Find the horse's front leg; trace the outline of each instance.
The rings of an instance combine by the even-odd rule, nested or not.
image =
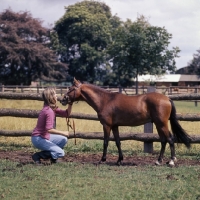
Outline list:
[[[116,145],[118,149],[119,157],[118,158],[117,165],[121,165],[121,161],[123,160],[123,154],[121,148],[121,144],[119,135],[119,131],[118,126],[113,126],[115,127],[112,127],[113,134],[115,139]]]
[[[103,125],[104,136],[103,151],[103,155],[101,159],[100,163],[103,162],[107,161],[106,160],[106,157],[107,151],[109,140],[111,128],[109,126],[105,125]]]

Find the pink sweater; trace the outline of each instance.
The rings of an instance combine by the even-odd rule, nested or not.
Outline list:
[[[62,117],[68,117],[68,112],[66,110],[62,110],[58,108],[54,111],[48,106],[46,105],[44,105],[43,109],[40,111],[38,119],[37,124],[32,133],[32,136],[40,136],[45,139],[49,140],[50,136],[50,133],[48,133],[48,129],[49,130],[53,128],[54,128],[55,114],[57,114],[61,116]]]

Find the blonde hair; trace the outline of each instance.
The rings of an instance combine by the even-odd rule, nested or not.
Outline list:
[[[51,87],[49,87],[45,89],[42,94],[42,97],[44,101],[44,104],[49,106],[53,109],[54,109],[58,106],[56,106],[56,102],[57,102],[55,94],[56,94],[55,88]]]

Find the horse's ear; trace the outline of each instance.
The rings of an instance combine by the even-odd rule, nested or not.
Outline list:
[[[80,81],[76,80],[75,76],[74,78],[74,83],[75,85],[79,85],[80,83]]]
[[[74,82],[77,82],[76,78],[74,76]]]
[[[74,79],[74,84],[79,84],[81,82],[77,80],[76,80],[75,76]]]
[[[77,81],[75,77],[74,78],[73,82],[76,86]]]

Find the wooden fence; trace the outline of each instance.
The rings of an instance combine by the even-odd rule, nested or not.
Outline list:
[[[120,135],[121,140],[135,140],[143,142],[150,145],[151,146],[153,142],[159,142],[160,140],[158,134],[155,134],[150,131],[146,131],[145,133],[135,133],[131,132],[127,133],[124,133]],[[37,118],[39,114],[39,110],[19,109],[15,109],[1,108],[0,111],[0,117],[8,116],[24,118]],[[0,99],[24,100],[35,100],[42,101],[42,98],[40,93],[10,93],[0,92]],[[31,136],[31,134],[32,130],[16,131],[4,130],[0,130],[0,136],[22,137],[27,136]],[[186,101],[196,100],[194,101],[200,100],[200,94],[196,93],[190,93],[192,94],[173,95],[169,95],[169,97],[173,100],[188,100]],[[91,133],[76,132],[76,138],[89,139],[98,139],[103,140],[103,133],[101,132],[89,132]],[[177,119],[181,121],[200,121],[200,114],[183,114],[177,113]],[[72,113],[70,117],[71,118],[86,120],[95,120],[99,121],[96,115],[76,113]],[[191,139],[192,139],[191,143],[200,143],[200,136],[197,132],[195,135],[191,135]],[[146,148],[145,152],[152,152],[152,148],[150,146],[150,149]],[[70,134],[69,139],[74,138],[74,134]],[[114,137],[112,135],[109,140],[114,141]],[[148,129],[146,130],[150,130],[152,128]]]
[[[35,86],[31,86],[15,85],[4,85],[0,84],[0,92],[5,93],[41,93],[41,91],[47,86],[38,86],[40,85]],[[172,86],[168,87],[164,86],[156,86],[156,91],[157,91],[166,95],[193,93],[199,93],[200,91],[200,87],[198,86],[193,87],[181,86]],[[123,93],[127,95],[135,95],[136,93],[136,86],[124,88],[122,87],[115,87],[103,86],[101,87],[112,92],[119,92]],[[62,95],[63,94],[66,92],[67,88],[67,86],[56,86],[57,93]],[[139,86],[138,91],[139,94],[143,94],[146,93],[149,87],[150,86],[143,85],[141,86]]]

